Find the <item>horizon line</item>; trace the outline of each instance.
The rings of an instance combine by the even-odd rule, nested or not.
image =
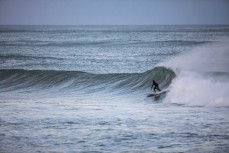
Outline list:
[[[229,26],[229,24],[0,24],[0,26]]]

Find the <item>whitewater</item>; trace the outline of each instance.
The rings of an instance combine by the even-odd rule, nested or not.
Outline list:
[[[223,26],[0,26],[0,152],[92,152],[227,152],[229,148],[229,94],[229,26]],[[146,97],[152,92],[151,87],[153,78],[162,90],[168,89],[168,92],[157,97]]]

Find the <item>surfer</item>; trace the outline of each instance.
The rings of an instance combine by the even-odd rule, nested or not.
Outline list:
[[[153,80],[153,85],[152,83],[151,89],[151,91],[154,86],[154,91],[156,94],[156,89],[160,91],[161,91],[159,88],[157,83]]]

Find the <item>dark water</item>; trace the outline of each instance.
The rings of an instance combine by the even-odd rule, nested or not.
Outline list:
[[[229,100],[228,94],[229,88],[229,47],[228,43],[229,31],[229,26],[0,26],[0,33],[0,152],[227,152],[229,148],[229,125],[228,112]],[[169,92],[158,97],[147,97],[153,79],[157,81],[161,89],[169,89]]]

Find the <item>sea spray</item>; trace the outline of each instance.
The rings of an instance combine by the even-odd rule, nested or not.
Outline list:
[[[213,106],[220,107],[229,106],[229,97],[228,93],[229,89],[229,55],[229,45],[225,41],[220,43],[209,44],[202,46],[196,48],[189,53],[178,56],[160,65],[163,65],[172,68],[176,72],[177,76],[173,81],[170,87],[170,91],[165,99],[166,102],[185,104],[195,106]]]
[[[158,64],[160,67],[160,65],[168,67],[173,69],[186,70],[194,71],[207,72],[229,72],[229,41],[222,41],[224,42],[211,43],[200,46],[193,49],[186,53],[181,54],[167,61]]]

